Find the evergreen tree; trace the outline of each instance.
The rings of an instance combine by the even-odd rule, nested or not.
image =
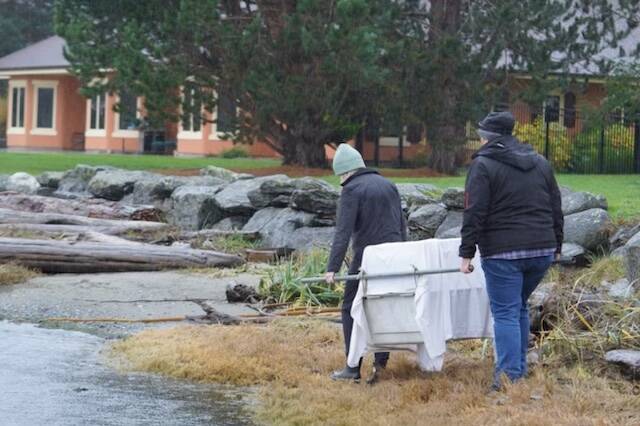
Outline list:
[[[284,1],[264,0],[248,6],[243,2],[208,0],[169,0],[159,9],[155,1],[116,0],[107,3],[84,0],[60,0],[57,5],[57,29],[67,40],[69,48],[68,56],[75,72],[91,90],[116,90],[126,86],[145,97],[149,111],[156,120],[169,118],[180,102],[180,95],[176,88],[187,83],[199,99],[189,105],[204,105],[206,110],[214,109],[220,94],[231,95],[242,112],[236,121],[235,139],[241,141],[264,140],[283,154],[285,164],[299,164],[307,166],[325,166],[324,144],[342,142],[353,137],[362,125],[368,109],[381,103],[391,71],[386,64],[387,57],[395,50],[393,33],[397,10],[388,0],[334,0],[323,2],[311,0]],[[104,77],[114,69],[114,77],[104,84],[95,84],[97,77]]]
[[[73,69],[90,91],[129,89],[145,97],[151,118],[159,121],[169,118],[177,120],[181,95],[177,88],[186,84],[197,101],[182,105],[182,110],[199,114],[201,105],[211,112],[221,97],[232,99],[240,109],[232,135],[238,141],[264,140],[282,153],[286,164],[324,166],[324,145],[352,139],[367,123],[374,127],[421,123],[431,146],[430,166],[445,173],[456,170],[455,154],[466,141],[465,126],[492,108],[498,99],[517,96],[531,102],[541,102],[551,88],[567,87],[577,66],[595,67],[603,73],[611,71],[611,60],[597,56],[605,47],[614,47],[637,23],[638,0],[523,0],[517,1],[471,0],[259,0],[113,0],[105,3],[88,0],[56,0],[57,31],[67,39]],[[514,72],[529,75],[528,90],[515,94],[506,93]],[[96,78],[109,74],[112,78],[102,85]]]

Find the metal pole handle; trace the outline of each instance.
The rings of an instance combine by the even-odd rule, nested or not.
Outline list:
[[[432,270],[417,270],[406,272],[383,273],[371,274],[365,274],[361,272],[357,274],[341,275],[333,277],[335,282],[342,281],[360,280],[365,277],[369,279],[394,278],[412,276],[434,275],[441,274],[456,273],[460,272],[460,268],[450,268],[452,269]],[[303,278],[300,282],[307,284],[316,283],[325,281],[324,276],[316,276],[318,277]],[[554,264],[571,265],[575,264],[572,258],[563,257],[553,261]],[[474,271],[474,265],[469,265],[472,272]]]

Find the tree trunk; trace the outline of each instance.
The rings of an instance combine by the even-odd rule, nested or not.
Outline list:
[[[25,266],[40,270],[45,273],[87,273],[149,271],[196,267],[231,267],[240,265],[245,262],[241,257],[210,251],[160,246],[133,242],[119,243],[108,237],[101,242],[73,242],[50,240],[39,240],[0,238],[0,262],[15,262]]]
[[[427,127],[428,139],[432,148],[432,151],[428,161],[428,166],[433,169],[442,173],[451,174],[455,172],[457,168],[456,159],[456,152],[465,142],[465,134],[464,127],[455,122]]]
[[[140,220],[148,220],[157,221],[161,215],[160,210],[152,206],[128,206],[116,202],[98,199],[85,199],[81,201],[55,198],[11,192],[0,193],[0,208],[4,208],[19,211],[37,213],[52,213],[81,216],[94,218],[113,219]]]
[[[432,99],[437,101],[431,107],[427,119],[427,139],[432,147],[432,151],[428,164],[431,168],[443,173],[452,173],[456,171],[455,154],[457,150],[465,141],[464,131],[466,123],[466,117],[461,117],[458,108],[457,99],[461,99],[468,95],[463,83],[456,78],[456,61],[451,56],[455,47],[456,34],[462,24],[462,0],[432,0],[431,5],[431,23],[429,33],[429,48],[436,52],[436,69],[434,77],[438,88]]]
[[[282,142],[283,150],[283,165],[295,165],[313,168],[327,168],[325,146],[322,141],[297,138],[291,135],[287,135]]]

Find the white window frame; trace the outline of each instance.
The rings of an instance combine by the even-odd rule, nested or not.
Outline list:
[[[114,128],[112,133],[112,137],[123,138],[139,138],[141,133],[139,129],[120,129],[120,113],[114,111]],[[137,96],[136,99],[136,118],[139,119],[141,118],[141,108],[142,106],[141,97]],[[118,104],[120,101],[120,96],[116,94],[115,99],[115,104]]]
[[[379,145],[387,147],[398,147],[398,142],[399,136],[383,136],[381,135],[379,139]],[[411,144],[407,141],[406,137],[407,133],[407,125],[402,127],[403,136],[402,147],[409,147]]]
[[[59,81],[43,80],[35,80],[32,82],[33,90],[33,117],[32,128],[30,132],[33,135],[56,136],[57,134],[56,126],[57,112],[58,89]],[[38,105],[39,101],[38,90],[41,89],[53,89],[52,112],[52,128],[37,128],[38,118]]]
[[[105,107],[104,112],[104,117],[103,128],[93,128],[91,121],[91,110],[93,99],[93,97],[87,99],[86,106],[86,125],[85,136],[90,137],[105,137],[106,135],[107,116],[109,108],[108,107],[108,94],[105,92],[96,96],[104,98],[104,103]]]
[[[7,134],[26,134],[26,108],[27,86],[27,80],[10,80],[8,86],[9,93],[8,98],[7,126]],[[23,121],[22,126],[18,127],[12,127],[13,117],[13,105],[14,101],[13,96],[13,88],[23,89],[24,93],[23,104],[21,105],[22,109]]]
[[[564,93],[557,89],[551,91],[546,97],[559,97],[558,110],[558,115],[559,117],[557,123],[564,129]],[[543,102],[542,116],[542,120],[545,125],[546,123],[546,114],[547,102],[546,98]]]
[[[178,126],[178,131],[177,138],[187,140],[201,140],[203,136],[203,128],[205,124],[204,122],[201,123],[199,131],[185,130],[183,127],[182,112],[182,108],[180,108],[180,114]],[[191,114],[191,127],[193,130],[194,115],[195,114]],[[181,99],[184,100],[184,85],[181,89]],[[204,114],[204,106],[201,111],[201,114]]]

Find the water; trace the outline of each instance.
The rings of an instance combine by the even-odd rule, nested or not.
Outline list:
[[[244,408],[250,401],[246,391],[223,387],[188,383],[145,374],[120,374],[102,363],[101,351],[105,341],[101,338],[80,332],[44,329],[28,324],[16,324],[0,321],[0,425],[179,425],[247,425],[252,424]]]

